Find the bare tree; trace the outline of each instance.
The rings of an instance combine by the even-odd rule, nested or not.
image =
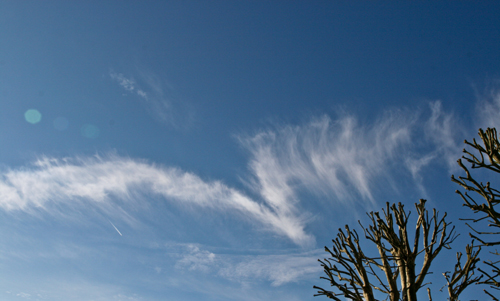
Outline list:
[[[416,301],[418,291],[426,285],[425,278],[428,274],[433,261],[443,248],[449,248],[449,244],[453,242],[457,236],[452,226],[445,220],[446,214],[439,218],[437,210],[433,210],[431,217],[425,207],[426,200],[421,200],[415,204],[418,215],[415,230],[411,238],[409,234],[412,227],[408,225],[410,212],[406,213],[401,203],[392,205],[386,204],[386,208],[382,210],[382,215],[378,212],[371,212],[367,214],[371,222],[370,226],[366,228],[360,223],[366,240],[374,245],[378,251],[378,256],[372,257],[363,252],[358,233],[346,226],[344,231],[340,228],[331,249],[324,247],[331,257],[320,261],[327,277],[320,277],[329,281],[334,290],[327,290],[314,285],[318,292],[315,296],[323,295],[338,301],[347,299],[371,301],[376,300],[374,291],[378,291],[390,301]],[[461,292],[468,286],[479,281],[481,277],[474,276],[479,250],[474,251],[470,245],[466,249],[467,259],[463,266],[459,263],[463,254],[457,253],[458,261],[452,276],[445,272],[450,300],[457,300]],[[417,258],[422,255],[421,265],[417,270]],[[430,289],[428,287],[428,297],[432,300]]]
[[[491,187],[490,181],[484,184],[474,178],[469,170],[463,163],[460,158],[457,163],[465,172],[467,176],[459,176],[458,179],[452,176],[452,181],[465,188],[466,192],[456,191],[464,201],[464,205],[480,216],[478,218],[466,219],[475,223],[483,222],[493,229],[492,231],[477,231],[477,227],[473,227],[467,224],[473,232],[469,235],[480,242],[482,246],[492,247],[500,244],[500,213],[496,207],[500,202],[500,190]],[[482,141],[482,144],[473,139],[473,143],[466,141],[464,142],[473,148],[473,153],[463,149],[464,155],[462,159],[471,164],[471,169],[480,169],[495,174],[500,174],[500,143],[498,139],[496,128],[489,128],[485,131],[479,128],[479,135]],[[500,283],[499,252],[495,250],[492,253],[496,259],[483,262],[487,265],[489,271],[478,269],[486,278],[481,282],[487,284],[493,289],[500,290]],[[482,196],[482,201],[476,201],[467,191],[471,191]],[[495,300],[499,300],[487,291],[484,291]],[[490,173],[487,177],[491,177]]]
[[[457,236],[454,230],[446,220],[446,212],[441,218],[434,209],[431,216],[425,207],[425,199],[415,205],[418,214],[415,231],[411,237],[408,235],[409,229],[408,225],[410,212],[406,213],[402,204],[387,205],[381,212],[371,212],[367,214],[371,222],[367,229],[360,223],[366,242],[378,251],[378,255],[369,256],[363,251],[362,246],[366,249],[367,245],[360,243],[360,238],[357,232],[346,225],[345,230],[340,229],[331,249],[324,247],[331,257],[320,260],[326,276],[321,278],[329,281],[333,289],[329,290],[314,286],[318,291],[315,296],[326,296],[335,300],[377,300],[376,295],[392,301],[416,301],[418,291],[428,284],[424,281],[429,272],[432,263],[443,248],[447,249]],[[472,221],[476,226],[466,223],[470,228],[472,241],[465,249],[466,259],[459,251],[453,271],[444,272],[449,299],[455,301],[466,288],[473,284],[485,284],[500,292],[500,253],[496,250],[490,252],[490,256],[497,259],[482,261],[486,268],[478,267],[480,248],[489,248],[500,245],[500,213],[496,207],[500,202],[500,190],[493,188],[489,182],[483,183],[474,178],[461,159],[471,164],[471,169],[482,169],[489,172],[500,174],[500,145],[496,129],[488,129],[484,132],[481,128],[478,133],[483,143],[464,141],[467,145],[473,147],[473,151],[463,150],[465,155],[457,162],[465,172],[466,176],[452,177],[452,181],[465,188],[466,192],[456,191],[464,201],[464,205],[472,210],[478,217],[464,220]],[[483,200],[478,202],[468,193],[472,191],[481,196]],[[486,224],[493,231],[479,231],[477,226]],[[427,287],[428,297],[432,301],[431,288]],[[493,294],[484,290],[494,300],[500,300]],[[474,245],[476,239],[480,244]],[[475,271],[481,272],[476,276]]]

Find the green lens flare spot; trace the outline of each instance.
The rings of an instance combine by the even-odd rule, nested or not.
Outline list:
[[[35,124],[41,121],[42,116],[40,112],[38,110],[34,109],[30,109],[26,111],[24,115],[26,121],[32,124]]]
[[[81,131],[82,136],[93,139],[98,137],[100,132],[99,128],[97,126],[89,124],[86,124],[82,126]]]

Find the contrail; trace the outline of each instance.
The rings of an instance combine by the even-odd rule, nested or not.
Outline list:
[[[118,233],[121,237],[122,235],[122,234],[111,221],[108,220],[110,223]]]

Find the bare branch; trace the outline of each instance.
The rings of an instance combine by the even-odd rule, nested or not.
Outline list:
[[[478,283],[484,275],[474,277],[474,272],[476,269],[476,265],[480,260],[478,256],[481,249],[480,246],[475,252],[473,244],[466,246],[466,252],[467,258],[465,263],[462,267],[461,263],[462,253],[458,252],[457,255],[457,262],[454,270],[452,275],[450,277],[449,272],[443,273],[444,277],[446,278],[449,296],[451,301],[458,300],[459,295],[462,293],[465,288],[472,284]]]
[[[364,232],[366,239],[374,244],[380,256],[376,258],[365,255],[361,249],[357,232],[346,227],[346,232],[340,230],[333,242],[333,249],[324,248],[332,257],[321,262],[327,276],[321,278],[328,280],[337,292],[329,291],[315,286],[319,290],[316,296],[325,295],[338,301],[339,296],[353,300],[373,300],[373,288],[387,295],[388,299],[392,301],[416,301],[418,291],[427,284],[424,280],[429,271],[432,262],[441,251],[454,241],[457,236],[452,226],[449,230],[449,223],[445,221],[446,213],[440,218],[437,211],[433,210],[431,216],[425,208],[426,201],[422,199],[415,206],[418,214],[413,241],[410,240],[408,224],[411,213],[405,211],[404,205],[400,203],[389,205],[388,202],[382,212],[371,212],[367,214],[371,222],[367,229],[359,222]],[[417,276],[417,258],[422,253],[424,257],[422,265]],[[470,283],[465,282],[459,286],[456,296]],[[465,267],[465,275],[469,275],[471,268]],[[454,283],[463,276],[454,275]],[[385,279],[381,278],[379,274],[385,275]]]
[[[465,203],[463,205],[469,208],[475,213],[479,213],[479,217],[470,219],[474,223],[487,222],[487,226],[497,229],[500,228],[500,212],[495,208],[500,202],[500,190],[491,187],[490,181],[484,184],[475,180],[471,173],[461,160],[458,160],[458,165],[465,171],[466,177],[459,176],[458,179],[452,176],[452,181],[458,184],[466,190],[465,194],[457,190],[457,192]],[[464,154],[463,159],[470,164],[472,169],[482,168],[496,173],[500,173],[500,144],[497,133],[496,128],[489,128],[485,131],[479,128],[479,135],[481,139],[482,145],[474,139],[472,143],[465,141],[465,143],[473,148],[479,155],[476,155],[471,152],[464,149]],[[474,239],[480,242],[481,246],[488,247],[496,245],[500,245],[500,231],[478,231],[466,222],[473,232],[468,234]],[[497,290],[500,286],[500,270],[498,267],[498,262],[482,261],[486,266],[491,268],[491,272],[486,272],[484,269],[478,268],[485,279],[478,283],[487,284],[492,288]],[[468,194],[469,190],[481,196],[485,200],[482,202],[478,202]],[[493,241],[485,239],[484,236],[494,237]],[[495,300],[498,300],[489,293],[485,289],[485,292]],[[497,252],[492,254],[498,255]]]

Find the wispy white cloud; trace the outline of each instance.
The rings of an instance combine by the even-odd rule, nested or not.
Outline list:
[[[436,153],[431,153],[421,157],[415,158],[409,156],[405,161],[405,164],[409,171],[419,191],[423,193],[422,198],[428,198],[425,188],[422,182],[423,178],[421,174],[422,170],[427,166],[434,160],[438,157]]]
[[[334,120],[327,116],[315,119],[308,123],[300,126],[280,126],[266,131],[262,131],[251,137],[239,138],[243,145],[249,150],[251,157],[249,167],[254,178],[250,183],[253,189],[259,193],[272,208],[278,212],[293,211],[300,198],[301,192],[332,196],[338,201],[349,205],[363,200],[370,202],[375,201],[374,193],[379,192],[382,186],[387,193],[387,186],[397,192],[398,181],[397,176],[404,172],[415,180],[415,184],[423,192],[421,173],[431,162],[444,162],[449,170],[453,170],[460,155],[459,136],[463,134],[453,113],[444,111],[440,101],[430,102],[428,110],[398,110],[386,111],[372,123],[360,123],[356,117],[346,114],[342,117]]]
[[[180,257],[175,264],[175,268],[191,271],[214,274],[232,281],[248,284],[249,282],[268,281],[274,286],[279,286],[309,278],[313,275],[318,275],[322,271],[321,266],[317,263],[317,259],[324,255],[324,250],[316,250],[305,252],[290,254],[239,255],[219,254],[204,250],[202,246],[195,244],[184,244],[176,253]]]
[[[347,116],[335,121],[326,115],[303,126],[285,126],[272,131],[264,131],[252,137],[240,139],[250,151],[252,156],[250,168],[255,177],[253,187],[260,192],[269,204],[278,211],[290,210],[290,205],[298,202],[297,191],[303,189],[308,191],[334,195],[340,201],[346,202],[359,197],[366,200],[374,201],[373,192],[376,180],[387,173],[390,160],[397,156],[401,149],[411,142],[410,136],[413,119],[393,112],[387,114],[370,126],[359,125],[355,117]]]
[[[201,250],[197,245],[193,244],[186,244],[186,251],[182,253],[182,258],[178,260],[175,266],[178,268],[198,271],[207,272],[216,261],[216,255],[213,253],[205,250]]]
[[[111,70],[109,74],[110,78],[115,81],[127,92],[137,96],[144,101],[147,109],[158,121],[168,124],[176,128],[188,128],[193,121],[193,109],[185,102],[178,101],[173,95],[172,88],[153,73],[142,70],[138,73],[137,80],[132,77],[127,77],[123,74]]]
[[[431,103],[431,113],[428,119],[419,120],[419,114],[399,111],[387,112],[370,124],[360,124],[352,115],[333,120],[327,115],[300,126],[284,126],[262,131],[251,137],[243,137],[239,139],[250,152],[249,168],[251,173],[249,183],[255,193],[250,196],[219,181],[207,181],[194,174],[175,168],[158,166],[144,161],[110,155],[104,157],[55,159],[51,158],[41,158],[32,165],[21,168],[7,170],[0,174],[0,208],[7,210],[45,210],[51,213],[67,214],[66,209],[90,203],[109,214],[121,217],[132,223],[136,220],[120,206],[121,202],[137,208],[148,206],[145,195],[158,197],[187,207],[198,206],[224,212],[233,212],[274,232],[287,237],[300,246],[314,245],[314,237],[305,231],[306,224],[311,215],[304,211],[301,197],[303,192],[321,195],[332,195],[339,202],[349,204],[361,201],[373,202],[380,187],[392,186],[396,169],[403,169],[419,183],[421,171],[435,160],[450,162],[457,159],[454,153],[457,146],[454,139],[457,129],[452,115],[443,111],[440,102]],[[423,152],[418,152],[415,141],[427,138],[429,146]]]
[[[456,163],[457,159],[462,155],[461,151],[463,147],[461,143],[465,134],[464,128],[460,124],[456,116],[451,112],[446,112],[443,108],[441,101],[429,102],[428,111],[425,111],[421,114],[429,118],[422,120],[422,126],[423,132],[420,137],[417,132],[414,136],[419,137],[420,143],[413,143],[415,149],[421,148],[405,157],[404,163],[412,176],[414,183],[418,189],[423,195],[421,196],[427,198],[427,193],[424,186],[422,174],[425,168],[434,164],[442,164],[446,166],[449,173],[454,171],[459,167]],[[416,130],[418,133],[418,126]]]
[[[208,276],[203,273],[197,273],[193,272],[189,278],[173,277],[161,283],[164,287],[166,282],[174,289],[182,288],[184,295],[191,295],[195,292],[200,295],[197,299],[210,300],[234,300],[249,301],[276,300],[299,301],[311,297],[311,294],[302,292],[295,286],[291,285],[287,287],[278,288],[274,287],[270,288],[261,284],[267,280],[261,278],[262,282],[257,285],[252,285],[248,283],[237,281],[230,283],[227,281],[220,281],[221,279],[215,275]]]
[[[100,283],[92,283],[82,279],[73,279],[61,278],[53,279],[49,277],[45,277],[34,281],[21,281],[12,284],[10,279],[3,279],[5,283],[18,289],[22,288],[23,292],[15,293],[10,291],[0,292],[0,298],[5,299],[12,300],[12,296],[29,300],[76,300],[74,301],[87,300],[103,301],[112,300],[123,301],[130,300],[134,301],[145,300],[137,294],[124,292],[129,288],[122,288],[118,286]]]
[[[142,90],[138,90],[137,93],[139,96],[145,99],[149,98],[147,97],[147,93]]]
[[[257,222],[275,232],[286,236],[296,243],[302,245],[312,243],[313,238],[304,232],[304,221],[302,216],[276,210],[253,200],[238,190],[229,187],[218,181],[205,181],[193,174],[174,168],[161,167],[142,161],[115,156],[105,157],[62,159],[41,158],[31,166],[15,170],[7,170],[0,177],[0,207],[6,210],[19,210],[32,211],[36,208],[53,212],[60,211],[60,204],[68,206],[77,206],[83,202],[92,203],[111,214],[116,213],[116,206],[112,206],[115,199],[125,201],[132,205],[142,199],[137,197],[144,193],[156,195],[170,201],[186,205],[194,205],[211,208],[215,210],[239,212],[243,217]]]
[[[111,79],[117,81],[119,85],[127,91],[130,92],[136,92],[137,90],[137,84],[135,80],[131,78],[126,78],[122,73],[118,73],[111,71],[110,74]]]
[[[17,293],[16,296],[23,298],[28,298],[28,300],[31,296],[31,294],[20,292],[21,293]]]
[[[477,100],[476,105],[476,119],[477,127],[485,129],[489,127],[494,127],[500,130],[500,81],[494,84],[482,94],[476,93]]]
[[[279,286],[287,283],[294,282],[309,278],[313,275],[319,275],[321,272],[321,268],[316,259],[323,255],[317,252],[300,254],[268,255],[248,256],[240,260],[236,263],[228,264],[219,270],[218,275],[233,280],[243,282],[247,281],[264,280],[270,281],[273,286]]]
[[[454,170],[457,166],[456,161],[461,155],[461,145],[458,144],[460,134],[464,133],[453,113],[444,112],[440,101],[430,102],[431,115],[425,124],[425,137],[433,143],[434,147],[434,153],[439,155],[439,157],[445,161],[449,170]]]

